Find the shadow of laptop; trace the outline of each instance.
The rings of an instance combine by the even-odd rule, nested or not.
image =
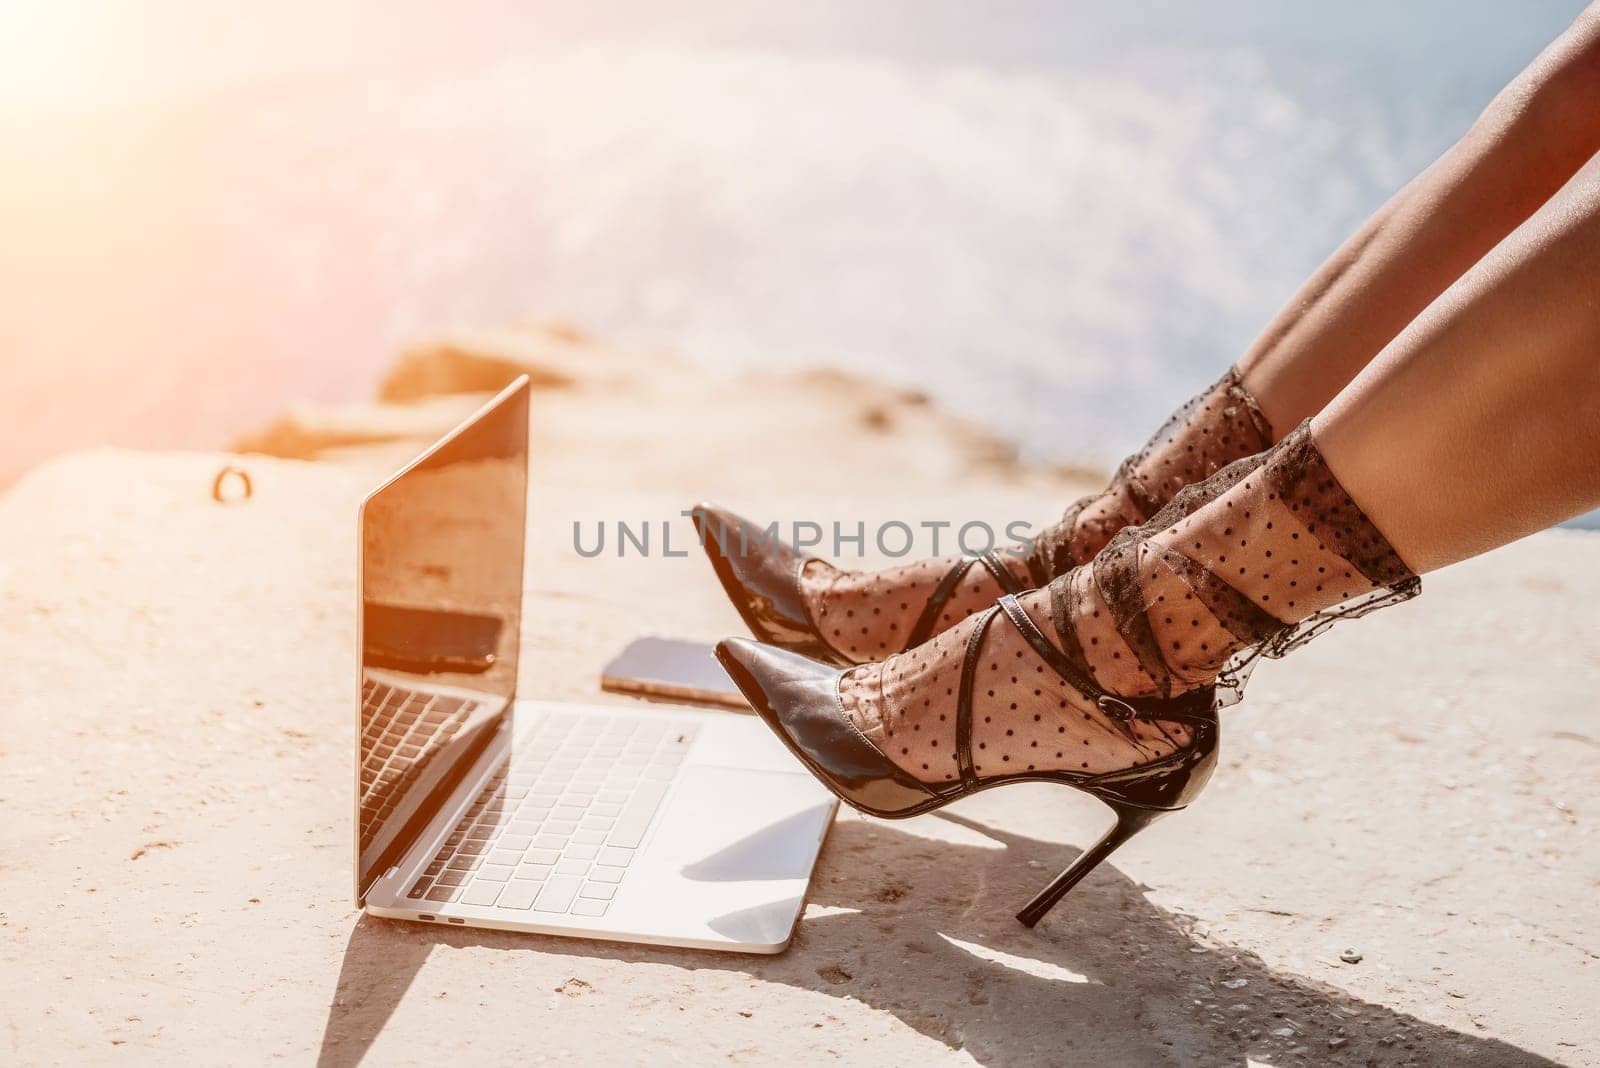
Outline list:
[[[1232,1063],[1278,1058],[1296,1044],[1314,1056],[1338,1050],[1351,1063],[1406,1061],[1497,1066],[1547,1065],[1555,1062],[1500,1041],[1459,1033],[1302,978],[1275,973],[1252,953],[1231,950],[1225,963],[1191,934],[1182,918],[1150,904],[1139,886],[1108,864],[1096,870],[1069,902],[1032,933],[1017,924],[1011,915],[1041,871],[1059,870],[1075,851],[945,813],[941,817],[990,839],[988,845],[958,845],[919,837],[878,822],[850,820],[837,823],[816,875],[810,900],[830,913],[803,921],[791,950],[777,957],[746,956],[393,923],[364,916],[352,930],[323,1035],[318,1065],[345,1068],[361,1062],[436,947],[483,948],[558,958],[649,962],[739,975],[861,1001],[983,1063]],[[486,1033],[482,1054],[501,1059],[514,1054]],[[517,1005],[490,1007],[514,1015]],[[1225,977],[1235,986],[1213,989]]]

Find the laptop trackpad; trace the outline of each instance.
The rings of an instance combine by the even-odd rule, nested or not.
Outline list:
[[[668,803],[664,819],[646,853],[653,864],[675,868],[683,878],[697,882],[807,880],[833,812],[833,798],[809,775],[802,772],[770,772],[691,764],[683,768]]]

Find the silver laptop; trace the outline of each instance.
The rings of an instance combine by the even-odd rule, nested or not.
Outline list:
[[[360,510],[358,643],[361,665],[356,761],[356,898],[370,913],[399,919],[709,949],[773,953],[789,944],[836,803],[753,716],[666,707],[555,703],[518,697],[540,686],[518,670],[527,496],[528,388],[526,377],[513,384],[365,499]]]

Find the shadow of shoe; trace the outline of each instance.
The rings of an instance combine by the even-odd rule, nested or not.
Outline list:
[[[319,1066],[343,1068],[357,1064],[383,1030],[434,946],[515,952],[548,976],[550,959],[654,963],[748,978],[861,1002],[981,1063],[1234,1064],[1336,1054],[1347,1063],[1442,1063],[1504,1067],[1555,1063],[1510,1044],[1453,1031],[1305,978],[1274,972],[1255,954],[1205,944],[1181,917],[1149,903],[1140,887],[1107,862],[1031,932],[1013,919],[1014,908],[1075,854],[1070,848],[1004,831],[948,811],[937,816],[962,834],[961,844],[931,839],[879,821],[843,820],[834,827],[813,884],[811,917],[802,922],[790,951],[775,957],[743,956],[361,919],[351,934],[323,1037]],[[489,1059],[512,1057],[519,1028],[483,1031],[474,1052]],[[488,988],[481,1018],[525,1018],[530,1006]],[[623,1036],[597,1035],[587,1058],[605,1063]],[[627,1049],[637,1057],[637,1035]]]

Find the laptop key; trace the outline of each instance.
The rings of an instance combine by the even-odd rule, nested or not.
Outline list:
[[[411,889],[406,896],[411,899],[419,899],[423,897],[427,890],[430,884],[429,880],[425,878],[418,881]]]
[[[606,914],[610,902],[594,899],[580,899],[573,904],[570,912],[574,915],[590,917],[600,917]]]
[[[512,850],[519,853],[527,849],[531,844],[531,836],[507,833],[503,835],[496,843],[498,848],[506,850]]]
[[[452,858],[447,865],[447,870],[462,870],[469,871],[478,867],[482,862],[482,857],[474,855],[460,855]]]
[[[590,866],[589,861],[577,860],[564,860],[556,866],[556,872],[558,876],[581,876],[587,874]]]
[[[618,883],[625,872],[625,868],[603,865],[595,865],[589,873],[589,877],[592,881],[607,883]]]
[[[524,856],[524,862],[551,865],[555,864],[560,858],[560,849],[535,848],[528,851]]]
[[[644,835],[655,812],[667,792],[667,784],[651,782],[641,785],[618,818],[607,839],[608,844],[624,848],[637,848],[642,842]]]
[[[514,866],[510,866],[490,864],[485,864],[477,871],[478,880],[487,880],[503,882],[509,879],[514,871]]]
[[[513,850],[495,849],[489,856],[489,865],[501,865],[514,866],[520,862],[522,858],[521,850]]]
[[[613,884],[607,884],[590,881],[585,883],[580,891],[580,897],[585,898],[611,901],[618,887]]]
[[[557,875],[547,880],[533,905],[534,911],[561,913],[566,913],[582,884],[580,877]]]
[[[542,888],[542,883],[533,881],[516,879],[508,883],[496,902],[499,907],[524,910],[529,909]]]
[[[493,905],[503,890],[503,885],[498,882],[475,882],[461,895],[460,902],[466,904],[486,906]]]
[[[553,864],[533,864],[525,863],[517,867],[516,876],[519,879],[542,881],[550,876],[554,870]]]
[[[579,830],[572,835],[572,842],[582,845],[601,845],[605,839],[604,832],[591,830]]]
[[[612,866],[623,867],[629,864],[634,854],[634,849],[614,847],[608,847],[600,850],[597,860],[601,864]]]
[[[534,839],[533,845],[540,849],[551,849],[559,851],[566,845],[567,836],[563,834],[555,834],[541,834]]]
[[[459,888],[441,886],[430,890],[426,896],[426,900],[437,902],[454,902],[460,893]]]
[[[465,884],[470,873],[466,871],[456,870],[448,870],[439,875],[437,879],[438,885],[447,886],[460,886]]]
[[[589,861],[594,860],[599,852],[599,848],[594,845],[571,844],[567,847],[563,854],[565,859]]]

